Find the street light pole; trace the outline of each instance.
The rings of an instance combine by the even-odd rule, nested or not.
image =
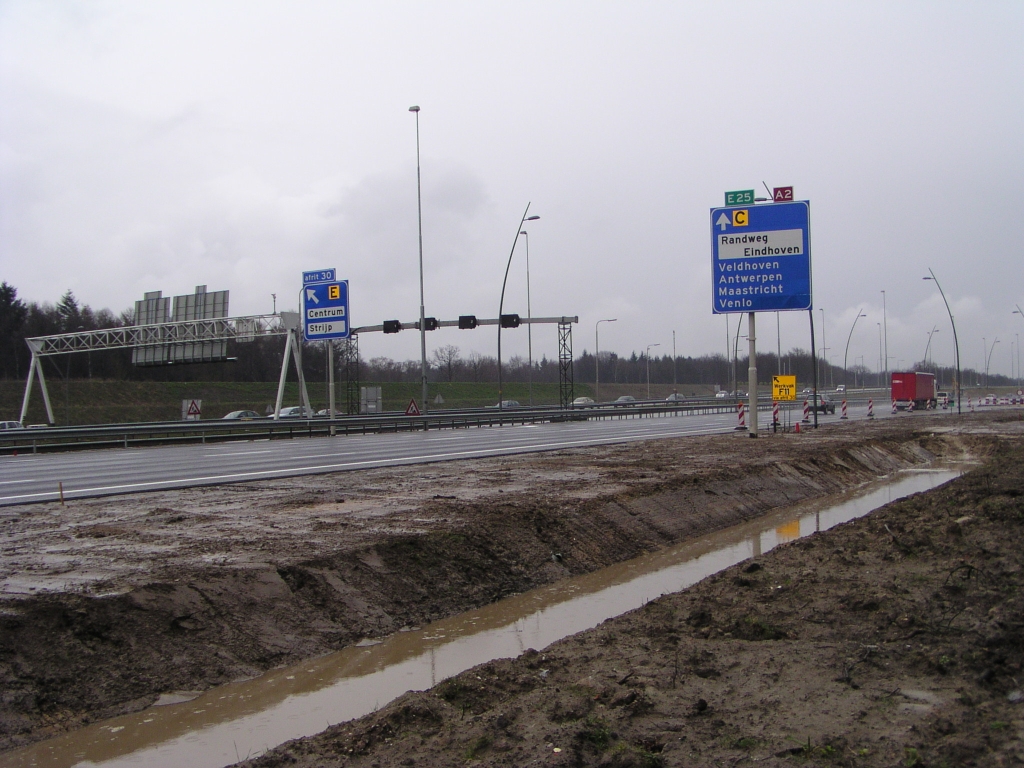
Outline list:
[[[826,372],[827,366],[825,355],[826,347],[825,324],[825,312],[824,308],[820,308],[822,316],[822,383],[824,383],[824,373]]]
[[[927,366],[928,362],[928,356],[932,339],[933,334],[938,331],[937,327],[933,325],[933,329],[928,333],[928,343],[927,343],[924,355],[924,365]]]
[[[420,106],[410,106],[409,111],[415,113],[416,127],[417,173],[418,238],[419,242],[419,268],[420,312],[419,325],[421,345],[421,408],[423,413],[428,412],[428,385],[426,351],[426,345],[423,256],[422,215],[421,174],[419,124],[419,118]]]
[[[848,387],[848,372],[847,367],[848,351],[853,332],[858,320],[862,317],[866,317],[866,314],[862,313],[862,308],[858,310],[858,314],[854,321],[849,334],[847,343],[844,354],[844,387]]]
[[[672,333],[673,341],[673,391],[676,392],[677,390],[676,349],[676,332],[674,329]]]
[[[1021,383],[1021,334],[1014,334],[1017,338],[1017,388],[1020,389]]]
[[[1016,333],[1017,337],[1017,369],[1018,389],[1021,385],[1020,347],[1019,336]],[[1022,311],[1019,305],[1015,305],[1015,310],[1011,313],[1021,315],[1022,320],[1024,320],[1024,311]]]
[[[943,291],[939,282],[935,276],[933,271],[929,268],[930,276],[923,277],[924,280],[931,280],[935,282],[946,307],[950,319],[954,337],[957,377],[955,389],[958,413],[958,416],[962,415],[961,398],[961,378],[960,359],[958,341],[954,319]]]
[[[647,399],[651,400],[650,383],[650,356],[649,352],[652,347],[660,346],[660,343],[656,343],[647,345],[645,356],[646,356],[647,382]]]
[[[985,367],[985,387],[989,386],[989,371],[991,356],[995,346],[1000,341],[997,337],[991,346],[988,350],[986,358]]]
[[[498,352],[498,381],[499,397],[498,406],[499,410],[503,410],[503,402],[501,342],[503,303],[509,270],[519,235],[522,231],[522,227],[527,218],[530,203],[528,203],[521,219],[520,225],[517,228],[512,248],[509,255],[504,276],[499,307],[497,346]]]
[[[602,322],[614,322],[618,320],[613,318],[614,319],[606,319],[598,320],[595,324],[595,400],[600,403],[599,392],[599,324]]]
[[[879,387],[883,386],[882,385],[881,376],[882,378],[882,357],[883,353],[882,338],[882,329],[880,323],[875,323],[878,327],[879,331]]]
[[[884,341],[884,359],[885,379],[888,380],[888,361],[887,330],[886,290],[881,291],[883,298],[883,319]]]
[[[528,231],[524,230],[519,233],[525,236],[526,242],[526,263],[528,326],[528,359],[529,371],[528,376],[529,398],[530,407],[533,405],[532,390],[532,326],[531,322],[532,317],[530,297],[530,280],[529,257],[529,242]],[[527,218],[526,221],[538,220],[541,216],[535,215]]]

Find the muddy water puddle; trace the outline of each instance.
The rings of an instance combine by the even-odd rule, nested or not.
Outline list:
[[[317,733],[330,725],[370,713],[407,691],[426,689],[471,667],[495,658],[516,657],[528,648],[541,649],[562,638],[587,629],[669,592],[679,591],[716,572],[789,541],[849,521],[901,497],[932,488],[961,474],[960,466],[903,472],[845,495],[796,506],[700,539],[513,597],[481,609],[390,636],[379,642],[370,639],[334,654],[270,672],[252,680],[226,685],[192,698],[190,694],[162,696],[165,705],[107,721],[0,756],[0,766],[165,766],[220,767],[251,757],[288,740]]]

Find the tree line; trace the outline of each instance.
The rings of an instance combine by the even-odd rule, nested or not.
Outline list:
[[[280,374],[284,345],[279,338],[262,338],[249,342],[230,342],[228,363],[140,367],[132,365],[130,349],[83,352],[47,358],[46,376],[75,379],[182,381],[276,381]],[[134,324],[134,312],[131,308],[116,315],[108,309],[95,310],[79,301],[69,289],[56,304],[20,300],[16,288],[3,281],[0,285],[0,379],[25,379],[31,355],[25,340],[32,337],[121,327]],[[746,390],[747,358],[717,354],[694,357],[665,355],[648,357],[644,352],[621,356],[612,351],[600,352],[599,381],[610,384],[646,384],[675,384],[683,391],[686,386],[719,387],[729,390]],[[816,371],[820,388],[843,384],[851,386],[888,386],[879,373],[857,365],[844,370],[812,357],[809,351],[795,348],[780,358],[773,352],[757,354],[759,380],[767,383],[774,374],[795,375],[802,386],[811,382]],[[429,381],[492,382],[498,379],[497,357],[471,352],[464,354],[457,345],[443,344],[432,350],[428,360]],[[421,360],[398,361],[381,356],[359,360],[357,377],[361,382],[388,383],[420,381]],[[512,382],[558,382],[559,361],[543,355],[533,362],[532,370],[526,358],[516,355],[502,361],[502,379]],[[327,353],[322,341],[303,344],[303,374],[311,381],[327,378]],[[593,383],[598,372],[594,355],[586,350],[573,358],[574,381],[586,384]],[[950,386],[956,372],[951,368],[917,363],[912,369],[933,371],[943,385]],[[987,383],[995,385],[1013,384],[1007,377],[991,375]],[[978,373],[968,369],[963,376],[965,386],[978,381]],[[340,381],[346,374],[337,370],[336,376]]]

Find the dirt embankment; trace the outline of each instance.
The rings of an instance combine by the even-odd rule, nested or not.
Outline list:
[[[288,766],[415,766],[433,768],[467,763],[484,766],[745,766],[1001,766],[1024,763],[1024,447],[1018,440],[978,469],[939,489],[896,502],[867,517],[784,546],[541,651],[481,665],[424,692],[407,694],[377,713],[281,747],[245,764],[257,768]]]
[[[822,429],[813,435],[704,437],[527,456],[249,484],[5,510],[0,619],[0,747],[16,746],[95,719],[146,707],[162,692],[202,689],[460,611],[575,574],[579,574],[764,514],[770,509],[845,489],[877,476],[939,456],[958,458],[989,451],[993,438],[941,430],[951,424],[949,417],[923,417]]]

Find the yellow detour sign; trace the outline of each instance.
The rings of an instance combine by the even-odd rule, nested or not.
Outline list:
[[[773,394],[773,400],[778,401],[791,401],[796,400],[796,394],[797,388],[795,376],[773,376],[772,382]]]

